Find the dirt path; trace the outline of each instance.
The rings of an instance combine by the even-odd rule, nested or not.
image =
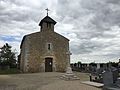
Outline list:
[[[0,75],[0,90],[101,90],[101,89],[90,86],[83,84],[81,84],[81,81],[84,81],[89,79],[87,74],[83,73],[77,73],[77,76],[81,77],[80,78],[80,80],[72,81],[67,81],[61,80],[59,77],[64,73],[51,72],[47,72],[49,73],[38,73],[26,74],[22,74],[6,75]]]

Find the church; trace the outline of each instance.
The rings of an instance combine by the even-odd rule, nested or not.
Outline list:
[[[40,28],[40,31],[38,32],[32,33],[24,36],[21,43],[20,48],[20,70],[23,72],[65,72],[68,64],[69,64],[70,55],[68,54],[69,50],[69,39],[59,34],[54,31],[54,27],[56,23],[56,21],[52,19],[52,18],[48,16],[48,11],[46,16],[41,20],[39,24]]]

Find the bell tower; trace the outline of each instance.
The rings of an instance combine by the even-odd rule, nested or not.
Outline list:
[[[49,31],[47,30],[51,31],[54,31],[54,26],[56,23],[56,21],[52,19],[52,18],[48,16],[48,13],[49,9],[47,7],[46,11],[47,9],[47,16],[45,17],[40,21],[39,26],[41,26],[41,31]]]

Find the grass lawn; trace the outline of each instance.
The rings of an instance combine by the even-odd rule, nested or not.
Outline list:
[[[11,69],[0,70],[0,74],[19,74],[21,72],[16,68],[9,68]]]

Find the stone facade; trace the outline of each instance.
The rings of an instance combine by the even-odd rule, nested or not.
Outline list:
[[[54,31],[54,26],[56,23],[53,19],[48,16],[46,16],[46,17],[42,19],[39,25],[41,26],[41,28],[40,32],[38,32],[27,35],[24,36],[20,47],[21,48],[20,59],[20,67],[21,71],[26,72],[43,72],[47,71],[46,68],[48,68],[49,69],[50,67],[48,67],[51,65],[51,69],[53,69],[49,71],[58,71],[62,72],[66,71],[67,66],[69,62],[69,55],[68,55],[65,53],[69,51],[69,40],[63,36],[55,32]],[[48,60],[51,59],[51,62],[49,62],[46,64],[47,62],[46,60]],[[49,66],[46,66],[46,65],[50,65]]]

